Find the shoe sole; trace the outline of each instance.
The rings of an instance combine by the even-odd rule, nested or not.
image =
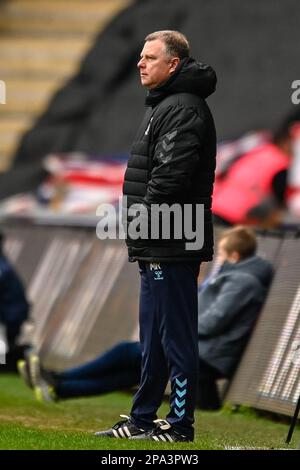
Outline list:
[[[34,355],[29,357],[29,370],[31,381],[33,385],[33,386],[38,387],[41,379],[40,368],[40,361],[38,356]]]
[[[35,387],[34,390],[35,397],[37,401],[41,402],[44,401],[42,392],[41,387]]]
[[[38,386],[34,387],[34,391],[35,397],[37,400],[37,401],[42,402],[55,403],[57,400],[52,396],[52,392],[51,387],[50,387],[47,385],[44,386],[47,387],[47,391],[44,392],[43,390],[43,386]]]
[[[17,361],[17,369],[19,374],[22,378],[24,382],[29,388],[33,388],[29,375],[26,369],[26,361],[24,360],[21,360]]]

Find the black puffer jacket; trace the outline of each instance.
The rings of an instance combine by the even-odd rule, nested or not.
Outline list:
[[[188,58],[181,61],[174,73],[164,84],[150,91],[146,99],[147,111],[133,144],[123,186],[124,202],[123,209],[129,208],[136,203],[149,211],[146,216],[149,227],[149,232],[147,240],[144,233],[141,238],[133,239],[129,232],[126,241],[128,246],[129,260],[164,261],[211,260],[213,253],[213,233],[211,215],[211,200],[214,178],[216,146],[216,134],[213,118],[204,99],[215,91],[216,75],[211,67]],[[177,202],[182,209],[184,204],[189,204],[192,215],[189,220],[190,227],[196,230],[196,204],[204,204],[204,223],[198,220],[197,232],[204,234],[204,241],[199,248],[187,249],[186,242],[191,242],[190,236],[185,237],[185,231],[181,237],[174,236],[174,224],[171,218],[169,239],[163,238],[161,232],[157,239],[151,238],[150,219],[150,212],[153,205],[163,203],[170,205]],[[123,222],[125,230],[129,228],[132,218],[123,210]]]

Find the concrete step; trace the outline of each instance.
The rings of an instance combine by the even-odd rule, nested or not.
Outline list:
[[[129,5],[132,0],[10,0],[0,1],[0,80],[4,80],[6,84],[6,104],[0,104],[0,171],[6,170],[10,165],[20,138],[25,131],[31,127],[36,117],[44,111],[53,94],[58,88],[62,87],[65,81],[74,74],[82,59],[92,44],[94,37],[111,19],[119,11]]]
[[[44,1],[32,0],[11,0],[3,3],[0,7],[0,32],[7,34],[52,35],[85,34],[89,35],[105,25],[107,21],[123,7],[127,6],[129,0],[70,0],[66,1],[56,0],[48,0]]]
[[[0,59],[0,75],[1,79],[5,80],[9,78],[23,78],[50,77],[63,79],[73,73],[80,62],[82,58],[91,46],[93,40],[89,37],[79,38],[70,38],[66,37],[60,38],[6,38],[1,38]]]
[[[11,79],[6,81],[6,104],[0,106],[0,117],[8,114],[6,113],[28,113],[31,115],[35,115],[43,110],[47,104],[48,101],[56,90],[62,85],[60,80],[47,79],[41,80],[36,80],[32,79],[28,80]]]

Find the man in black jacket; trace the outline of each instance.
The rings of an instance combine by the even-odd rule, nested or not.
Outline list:
[[[129,418],[118,423],[111,429],[95,435],[122,438],[140,438],[161,441],[191,441],[194,437],[193,423],[198,381],[197,320],[197,279],[201,261],[211,260],[213,253],[213,235],[211,215],[211,200],[214,178],[216,146],[216,135],[213,119],[205,100],[215,90],[216,80],[215,72],[210,66],[197,62],[190,57],[188,40],[181,33],[174,31],[160,31],[148,35],[138,63],[142,85],[148,88],[146,103],[148,108],[133,144],[124,181],[124,225],[130,261],[138,261],[141,278],[140,311],[140,336],[142,352],[142,373],[140,386],[134,398],[132,410]],[[169,378],[171,383],[170,411],[165,422],[155,423],[158,410]]]

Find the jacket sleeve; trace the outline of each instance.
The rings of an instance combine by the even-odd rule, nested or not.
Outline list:
[[[214,336],[224,332],[239,313],[255,299],[255,295],[256,287],[250,283],[249,285],[249,279],[245,279],[241,278],[237,281],[235,277],[230,277],[224,283],[220,291],[216,295],[215,301],[214,301],[203,311],[201,311],[201,293],[199,296],[198,309],[199,307],[198,320],[198,333],[199,337],[204,336]]]
[[[193,108],[179,105],[168,107],[162,112],[154,126],[153,132],[155,144],[153,159],[153,164],[145,198],[144,201],[147,205],[153,203],[169,202],[176,199],[176,195],[189,188],[191,181],[191,177],[197,164],[205,125],[203,120],[199,116]]]

